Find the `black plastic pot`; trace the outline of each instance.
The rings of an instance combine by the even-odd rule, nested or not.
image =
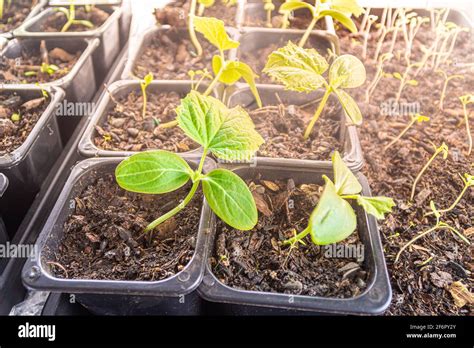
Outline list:
[[[51,98],[46,109],[23,144],[12,152],[0,157],[0,171],[8,178],[9,186],[0,201],[0,213],[3,217],[11,239],[29,205],[40,188],[51,167],[61,152],[62,144],[56,116],[57,105],[64,99],[65,94],[60,88],[50,87],[46,88]],[[1,87],[0,93],[17,93],[24,101],[42,97],[41,88],[37,87],[18,86]]]
[[[101,6],[96,6],[106,12],[111,16],[98,28],[80,32],[41,32],[41,25],[51,16],[55,13],[54,8],[47,8],[37,16],[31,19],[14,31],[14,37],[19,38],[56,39],[63,39],[76,38],[89,39],[98,38],[101,44],[93,54],[95,65],[96,80],[99,82],[104,78],[114,61],[120,51],[121,44],[120,41],[120,22],[123,11],[121,7]]]
[[[27,17],[25,18],[24,23],[35,17],[35,16],[39,14],[48,3],[48,0],[40,0],[31,10]],[[8,32],[0,33],[0,41],[1,41],[2,38],[8,40],[13,38],[14,36],[13,34],[14,30]],[[2,47],[0,42],[0,47],[1,48]]]
[[[302,313],[365,314],[380,314],[387,308],[391,300],[391,290],[378,229],[376,221],[372,216],[368,216],[360,207],[353,206],[356,211],[359,235],[361,241],[364,245],[365,258],[364,263],[365,269],[369,274],[366,290],[357,297],[344,299],[316,297],[254,291],[242,290],[225,285],[213,274],[209,259],[206,265],[206,270],[201,284],[198,290],[200,295],[207,301],[216,303],[208,307],[207,314],[237,315],[294,314],[298,311]],[[242,166],[235,168],[234,172],[244,179],[253,178],[260,174],[263,179],[272,180],[292,178],[296,185],[306,183],[323,184],[322,174],[332,177],[332,171],[323,168],[301,169],[303,168],[293,169],[284,167],[264,166]],[[356,175],[363,188],[362,195],[371,196],[367,181],[361,173]],[[213,251],[215,234],[212,234],[210,243]]]
[[[94,74],[94,64],[92,55],[100,44],[99,39],[62,38],[64,39],[45,39],[46,46],[49,50],[58,47],[70,52],[74,52],[81,51],[82,53],[75,65],[68,74],[57,80],[42,85],[44,86],[53,86],[62,88],[66,92],[68,101],[73,102],[87,102],[93,97],[97,89],[97,81]],[[38,55],[41,39],[37,38],[25,39],[20,40],[16,39],[11,41],[0,54],[0,57],[5,57],[11,59],[20,58],[23,53],[30,55]]]
[[[339,107],[340,121],[341,122],[339,138],[344,147],[342,155],[344,161],[353,172],[359,171],[362,167],[364,162],[360,142],[358,136],[356,127],[352,125],[347,125],[346,117],[341,107]],[[302,105],[321,98],[322,94],[319,90],[308,94],[289,91],[285,90],[283,86],[273,85],[259,85],[257,86],[263,105],[280,105],[280,100],[286,105]],[[281,167],[320,168],[325,168],[329,170],[333,167],[330,158],[323,161],[282,158],[257,157],[255,160],[259,165],[265,165]],[[241,84],[237,84],[232,94],[229,87],[227,90],[228,96],[227,101],[228,107],[233,107],[239,105],[248,110],[257,109],[255,99],[248,86]],[[324,112],[321,117],[325,117]]]
[[[81,279],[61,279],[54,276],[50,270],[49,265],[44,262],[45,249],[49,253],[56,251],[62,238],[64,223],[72,211],[69,201],[74,197],[89,183],[99,175],[113,171],[122,158],[112,159],[90,159],[80,162],[75,166],[44,227],[36,243],[38,254],[35,259],[31,258],[25,263],[22,274],[23,282],[28,288],[75,294],[77,300],[94,314],[111,314],[124,315],[141,314],[196,315],[201,313],[200,301],[195,291],[202,278],[209,233],[211,215],[208,207],[203,205],[201,220],[197,237],[194,256],[184,269],[172,277],[155,282],[134,281],[85,280]],[[191,166],[196,167],[198,163],[198,159],[185,158]],[[209,170],[215,166],[214,162],[208,160],[205,164],[205,170]]]
[[[83,135],[79,144],[79,153],[84,157],[122,157],[129,156],[135,153],[131,151],[116,151],[99,149],[94,143],[95,126],[100,125],[107,116],[107,113],[112,109],[115,104],[111,97],[117,98],[129,94],[133,91],[137,93],[141,93],[140,86],[140,81],[128,80],[122,80],[116,82],[109,86],[109,93],[105,94],[97,107],[95,112],[92,117],[88,127]],[[170,92],[174,92],[186,94],[190,92],[192,86],[190,82],[186,81],[168,81],[163,80],[159,81],[154,81],[147,87],[148,93]],[[185,156],[190,155],[200,156],[202,148],[180,153]],[[201,83],[200,89],[205,90],[209,84]],[[216,93],[213,94],[217,97]]]
[[[1,213],[0,214],[0,245],[4,245],[9,239],[7,232]],[[8,187],[9,181],[8,183],[8,178],[2,173],[0,173],[0,200],[1,200]]]

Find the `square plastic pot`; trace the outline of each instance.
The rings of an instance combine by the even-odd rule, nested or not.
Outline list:
[[[0,213],[3,217],[8,228],[10,239],[14,234],[15,226],[19,225],[24,214],[28,208],[28,204],[39,190],[50,169],[62,151],[62,144],[56,116],[56,108],[64,99],[64,91],[59,88],[49,87],[47,90],[51,98],[46,109],[22,145],[10,153],[0,157],[0,170],[8,179],[9,185],[0,199]],[[0,93],[16,93],[24,99],[29,100],[42,97],[41,87],[16,86],[0,87]]]
[[[36,243],[36,249],[38,253],[35,258],[31,258],[25,263],[22,273],[23,282],[28,288],[56,292],[75,294],[76,300],[85,306],[90,312],[97,314],[110,314],[123,315],[142,314],[195,315],[200,314],[201,307],[199,298],[194,292],[201,281],[204,269],[209,233],[211,215],[209,207],[203,204],[199,228],[196,240],[196,245],[193,257],[183,270],[169,278],[158,281],[131,281],[72,279],[61,279],[54,276],[49,267],[44,261],[45,248],[49,255],[57,250],[63,237],[63,227],[66,220],[73,211],[69,202],[97,177],[114,171],[116,166],[124,158],[111,158],[109,159],[89,159],[78,163],[73,169]],[[204,167],[205,172],[215,167],[215,162],[207,160]],[[187,159],[183,156],[192,168],[197,167],[199,160]]]
[[[121,45],[120,40],[120,22],[123,10],[122,7],[96,6],[106,12],[110,15],[106,21],[98,28],[80,32],[41,32],[41,27],[47,20],[51,16],[56,13],[53,7],[47,8],[37,16],[26,22],[13,32],[16,38],[59,39],[66,39],[75,38],[90,39],[97,38],[100,40],[100,44],[93,54],[95,65],[96,80],[99,82],[103,79],[112,65],[120,50]]]
[[[24,23],[35,17],[35,16],[39,14],[48,3],[48,0],[40,0],[31,10],[27,17],[25,18]],[[8,40],[13,38],[14,36],[13,34],[14,30],[8,32],[0,33],[0,41],[4,39]],[[0,48],[2,47],[1,42],[0,43]]]
[[[97,84],[94,73],[94,63],[92,55],[100,44],[99,39],[63,38],[61,39],[45,39],[46,47],[50,50],[56,47],[72,52],[82,51],[82,53],[79,59],[69,73],[61,78],[48,83],[42,84],[42,86],[53,86],[62,88],[66,93],[69,102],[88,102],[94,95],[97,88]],[[21,39],[15,39],[9,42],[9,43],[0,54],[0,58],[5,57],[10,59],[21,58],[24,51],[29,55],[38,55],[40,44],[42,39],[38,38]]]
[[[94,143],[95,126],[100,124],[106,119],[108,112],[112,109],[115,104],[111,97],[118,98],[127,95],[134,91],[141,94],[140,81],[132,80],[122,80],[116,82],[109,86],[109,92],[103,95],[92,117],[90,122],[81,139],[78,148],[80,154],[84,157],[118,157],[129,156],[137,152],[129,151],[118,151],[104,150],[97,147]],[[187,81],[178,81],[154,80],[147,88],[148,93],[167,92],[174,92],[186,94],[191,91],[192,84]],[[200,156],[202,149],[198,148],[181,154],[185,156]],[[200,90],[205,90],[208,85],[203,83],[200,86]],[[155,115],[157,118],[161,115]],[[216,93],[213,94],[217,97]]]
[[[356,127],[352,125],[347,125],[346,117],[341,107],[339,107],[340,120],[341,124],[340,129],[339,139],[344,148],[342,155],[344,161],[353,172],[359,171],[362,167],[364,163],[361,146],[358,136]],[[320,99],[323,94],[319,91],[307,94],[285,90],[283,86],[273,85],[258,85],[257,88],[264,106],[269,105],[276,105],[280,104],[280,100],[286,105],[303,105],[309,102]],[[325,168],[331,171],[332,165],[329,157],[327,160],[311,160],[284,158],[257,157],[255,160],[259,165],[265,165],[281,167],[320,168]],[[238,84],[232,93],[228,92],[227,106],[232,107],[239,105],[248,110],[256,109],[257,105],[254,97],[249,88],[242,84]],[[324,110],[320,117],[325,117]]]
[[[129,41],[129,52],[128,56],[124,57],[125,61],[125,66],[121,78],[123,80],[136,79],[133,72],[137,59],[142,55],[146,48],[151,42],[155,36],[159,36],[163,33],[168,33],[171,39],[175,41],[180,38],[189,36],[187,28],[173,28],[168,25],[164,25],[159,27],[152,27],[143,33],[140,38],[135,38]],[[234,39],[238,36],[236,29],[228,27],[225,27],[230,37]],[[182,80],[186,81],[190,82],[190,80]]]
[[[206,263],[206,270],[201,284],[198,290],[200,295],[207,301],[214,302],[212,309],[208,314],[221,315],[258,315],[279,314],[284,315],[310,312],[316,314],[328,313],[335,314],[380,314],[389,306],[391,299],[391,290],[378,229],[376,221],[373,217],[368,215],[359,206],[355,207],[360,240],[364,245],[364,266],[369,275],[365,291],[356,297],[342,299],[295,295],[255,291],[243,290],[225,285],[213,274],[209,259]],[[234,169],[235,173],[244,179],[254,178],[260,173],[262,179],[273,180],[293,178],[295,185],[313,183],[322,185],[324,180],[320,177],[324,174],[332,178],[332,171],[323,168],[303,169],[282,168],[257,165],[256,167],[248,166],[242,166]],[[370,197],[370,192],[366,178],[361,173],[355,174],[363,188],[362,194]],[[210,250],[214,250],[215,232],[211,232]],[[216,231],[213,225],[210,231]]]
[[[0,245],[5,245],[6,243],[9,239],[5,225],[2,217],[0,213]],[[8,178],[2,173],[0,173],[0,199],[1,201],[3,195],[8,187],[9,181],[8,183]]]

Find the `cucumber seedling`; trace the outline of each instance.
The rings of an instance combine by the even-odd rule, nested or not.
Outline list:
[[[441,211],[437,210],[434,202],[430,200],[430,206],[432,210],[432,214],[436,215],[436,222],[435,226],[421,233],[417,236],[412,239],[402,247],[396,255],[394,263],[397,263],[403,251],[407,249],[411,245],[419,239],[437,230],[446,229],[452,233],[456,235],[467,244],[470,245],[469,240],[453,227],[446,223],[441,220]]]
[[[384,151],[385,151],[389,148],[395,143],[402,138],[405,133],[416,123],[420,124],[424,122],[429,122],[430,118],[417,113],[418,114],[411,115],[411,119],[407,125],[398,136],[394,138],[391,142],[384,147]]]
[[[230,85],[235,83],[242,78],[249,86],[260,108],[262,105],[261,100],[254,80],[258,77],[248,65],[240,61],[226,60],[224,51],[239,47],[240,43],[230,38],[225,30],[224,21],[210,17],[196,17],[194,22],[195,28],[200,33],[214,46],[219,50],[219,54],[212,57],[212,66],[215,76],[204,93],[206,96],[210,94],[218,82]]]
[[[256,225],[258,216],[255,202],[249,188],[241,178],[231,171],[219,168],[203,174],[203,169],[206,156],[210,152],[216,157],[226,160],[236,160],[253,156],[263,142],[262,137],[255,131],[255,127],[248,113],[240,106],[230,109],[217,99],[210,96],[205,96],[196,91],[191,91],[182,101],[176,110],[178,124],[187,136],[202,146],[203,152],[197,169],[193,170],[183,158],[176,154],[164,150],[143,152],[131,156],[120,163],[117,167],[115,173],[117,183],[125,190],[146,194],[161,194],[174,191],[191,181],[192,186],[189,192],[177,206],[152,222],[146,227],[145,232],[150,231],[185,208],[194,196],[200,184],[209,205],[216,215],[226,223],[234,228],[241,230],[250,230]]]
[[[433,154],[425,165],[421,170],[415,179],[414,183],[413,183],[411,192],[410,201],[413,201],[415,195],[416,187],[417,184],[421,177],[428,168],[430,165],[439,154],[442,154],[442,156],[444,160],[447,158],[449,149],[447,145],[443,142],[438,148],[434,145],[434,150],[435,150]]]
[[[459,98],[462,104],[463,108],[464,117],[465,121],[467,134],[468,138],[468,155],[470,155],[472,151],[473,143],[472,137],[469,124],[469,115],[467,109],[467,105],[474,102],[474,95],[470,94],[468,95],[464,95]]]
[[[60,68],[53,64],[44,63],[43,61],[42,65],[37,68],[37,70],[33,70],[27,71],[23,74],[28,77],[32,76],[36,76],[41,73],[41,74],[45,74],[49,76],[53,76],[54,74],[60,70]]]
[[[147,106],[147,91],[146,93],[147,88],[152,82],[154,78],[152,73],[150,71],[140,82],[140,86],[142,94],[143,103],[142,110],[142,118],[145,118],[146,114]]]
[[[362,115],[357,104],[354,100],[344,89],[355,88],[360,86],[365,82],[366,76],[365,68],[361,61],[352,55],[343,55],[336,58],[332,63],[330,67],[327,61],[315,49],[305,49],[300,47],[289,41],[286,46],[271,53],[264,69],[263,72],[282,83],[289,90],[308,93],[324,88],[325,92],[319,105],[304,134],[304,138],[308,139],[315,124],[321,114],[330,95],[334,93],[337,97],[350,123],[360,125],[362,121]],[[329,68],[328,81],[322,76]]]
[[[367,197],[360,195],[362,187],[358,180],[345,164],[337,150],[332,157],[334,176],[334,182],[325,175],[323,177],[325,184],[323,192],[316,207],[310,216],[307,228],[290,239],[284,241],[282,245],[289,245],[293,247],[296,243],[310,234],[312,242],[317,245],[324,245],[336,243],[345,239],[355,231],[357,226],[357,219],[354,210],[347,200],[355,200],[367,213],[372,215],[378,219],[383,219],[386,213],[390,213],[395,203],[391,198],[385,197]]]
[[[91,22],[87,20],[79,20],[75,18],[76,10],[75,5],[70,5],[69,8],[63,7],[55,8],[55,11],[63,13],[66,17],[67,21],[64,25],[61,30],[61,32],[67,32],[72,25],[81,25],[91,29],[94,28],[94,24]]]
[[[299,43],[299,47],[303,47],[309,37],[311,32],[318,21],[326,16],[332,17],[340,22],[345,27],[353,33],[357,33],[357,29],[351,18],[351,15],[359,16],[364,11],[362,7],[359,6],[355,0],[328,1],[324,0],[315,0],[314,6],[305,1],[295,0],[291,0],[282,4],[279,9],[279,12],[284,15],[283,25],[287,25],[289,15],[294,11],[300,9],[308,9],[311,13],[312,19],[309,25]]]

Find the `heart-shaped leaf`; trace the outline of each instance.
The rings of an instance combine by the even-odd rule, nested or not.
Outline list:
[[[365,68],[363,64],[359,59],[354,56],[350,55],[343,55],[336,58],[332,64],[329,70],[329,79],[330,85],[334,88],[355,88],[361,86],[365,82],[366,78],[366,72]]]
[[[391,198],[385,197],[371,197],[357,196],[357,203],[368,213],[374,216],[378,219],[384,219],[384,214],[392,211],[393,206],[395,206],[395,202]]]
[[[357,179],[344,162],[341,157],[338,151],[335,151],[332,157],[333,168],[334,174],[334,183],[336,190],[337,194],[342,195],[353,195],[358,194],[362,191],[362,187]]]
[[[241,230],[250,230],[255,226],[258,220],[258,215],[256,205],[253,197],[245,182],[237,174],[225,169],[217,169],[210,172],[202,178],[203,192],[210,207],[219,218],[232,227]]]
[[[313,243],[320,245],[325,245],[339,242],[346,238],[355,231],[357,223],[355,214],[350,204],[337,194],[336,188],[330,179],[323,175],[326,184],[322,195],[317,206],[311,215],[308,226]]]
[[[121,162],[117,167],[115,172],[116,180],[120,187],[128,191],[149,194],[160,194],[173,191],[186,184],[194,173],[185,160],[176,154],[167,151],[159,150],[157,151],[148,151],[135,154]]]
[[[194,24],[196,31],[201,32],[207,40],[221,51],[237,48],[240,44],[239,42],[234,40],[230,39],[225,29],[224,22],[218,19],[210,17],[194,17]]]
[[[274,78],[278,81],[284,84],[285,88],[290,90],[309,93],[319,88],[325,84],[325,79],[321,76],[328,68],[328,62],[314,49],[302,49],[290,41],[286,46],[271,53],[269,57],[263,72]]]

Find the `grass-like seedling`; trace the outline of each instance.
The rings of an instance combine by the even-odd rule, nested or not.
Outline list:
[[[149,85],[150,85],[154,78],[152,73],[150,71],[144,78],[144,79],[140,81],[140,86],[142,94],[143,103],[142,110],[142,118],[145,118],[146,114],[147,106],[147,94],[146,90]]]
[[[70,4],[69,9],[65,7],[59,7],[54,10],[60,12],[61,12],[66,16],[67,20],[67,21],[64,25],[61,30],[61,32],[67,32],[72,25],[81,25],[91,29],[94,28],[94,24],[91,22],[87,20],[78,20],[75,18],[76,8],[75,10],[75,5],[71,5]]]
[[[436,72],[442,75],[444,80],[443,87],[440,96],[439,107],[442,111],[444,108],[444,101],[448,84],[451,80],[458,78],[460,79],[464,79],[464,76],[459,74],[451,75],[448,76],[447,73],[440,69],[439,68]]]
[[[268,27],[272,27],[272,13],[275,8],[275,6],[272,2],[272,0],[263,0],[264,2],[264,9],[266,13],[266,26]]]
[[[474,176],[470,174],[464,173],[464,177],[460,175],[462,181],[464,185],[464,186],[460,193],[451,206],[445,209],[443,209],[437,210],[441,213],[446,213],[453,210],[461,200],[462,199],[464,195],[470,187],[474,186]],[[435,212],[431,212],[429,213],[425,215],[428,215],[435,214],[433,213]]]
[[[283,245],[290,245],[292,248],[298,242],[310,234],[313,243],[319,245],[324,245],[336,243],[345,239],[355,231],[357,226],[357,220],[354,210],[347,200],[355,200],[367,213],[372,215],[379,219],[383,219],[386,213],[390,213],[395,203],[391,198],[383,197],[367,197],[360,195],[362,187],[354,175],[345,164],[337,150],[333,155],[332,159],[334,175],[334,182],[325,175],[323,177],[325,184],[323,192],[316,207],[310,217],[308,225],[305,230],[297,234],[293,237],[283,242]]]
[[[397,104],[398,103],[401,97],[402,93],[404,89],[407,85],[413,86],[417,86],[419,82],[415,79],[411,79],[410,77],[410,73],[413,68],[417,67],[421,64],[419,63],[414,63],[408,65],[402,75],[398,72],[394,72],[393,74],[388,74],[386,75],[394,78],[400,81],[400,84],[396,94],[395,100]]]
[[[28,77],[33,76],[37,76],[39,73],[46,74],[49,76],[53,75],[60,70],[59,67],[53,64],[42,63],[42,65],[38,67],[38,69],[37,70],[33,70],[27,71],[23,74]]]
[[[379,56],[376,72],[372,81],[366,89],[365,98],[366,103],[369,103],[372,95],[375,91],[377,86],[382,78],[383,77],[388,75],[384,72],[384,71],[383,67],[385,63],[385,62],[389,61],[393,58],[393,54],[389,53],[386,53]]]
[[[429,122],[430,118],[417,113],[418,114],[411,115],[411,120],[398,136],[394,138],[391,142],[384,147],[384,151],[385,151],[402,138],[405,133],[416,123],[420,124],[424,122]]]
[[[337,20],[345,27],[353,33],[357,33],[357,29],[351,18],[351,15],[359,16],[363,12],[363,8],[358,5],[356,0],[341,0],[337,1],[315,0],[314,6],[305,1],[295,0],[291,0],[284,3],[280,6],[279,12],[284,15],[284,25],[287,25],[289,14],[294,11],[300,9],[308,9],[311,13],[312,19],[309,25],[299,43],[300,48],[304,46],[311,32],[318,21],[325,16],[331,17]]]
[[[430,165],[439,154],[442,154],[444,160],[445,159],[447,158],[449,149],[447,145],[443,142],[441,146],[437,147],[433,145],[435,150],[433,154],[425,165],[421,170],[415,179],[414,183],[413,183],[411,192],[410,201],[413,201],[415,195],[416,187],[417,184],[421,177],[428,168]]]
[[[330,67],[326,60],[315,49],[304,49],[294,44],[290,41],[286,46],[271,53],[263,71],[283,84],[288,90],[309,93],[324,87],[325,92],[317,109],[304,134],[305,140],[309,137],[316,122],[321,114],[330,95],[334,93],[337,97],[343,108],[348,119],[352,124],[360,125],[362,121],[362,115],[356,103],[352,98],[344,89],[360,87],[365,81],[366,77],[366,72],[364,66],[360,60],[351,55],[343,55],[336,58],[333,62]],[[321,75],[329,69],[328,81]]]
[[[470,94],[466,95],[464,95],[459,98],[463,106],[463,110],[466,127],[467,134],[468,138],[468,155],[470,155],[472,151],[473,143],[472,137],[469,124],[469,115],[467,109],[467,105],[474,102],[474,95]]]
[[[150,231],[185,208],[194,196],[200,184],[209,205],[218,217],[234,228],[241,230],[250,230],[256,225],[258,216],[255,202],[251,193],[245,182],[238,176],[229,170],[218,168],[203,175],[203,168],[206,156],[210,152],[220,159],[229,160],[241,160],[245,158],[250,159],[264,141],[256,131],[253,123],[247,112],[239,106],[230,109],[214,97],[201,95],[198,91],[191,91],[181,102],[176,111],[178,124],[185,134],[204,148],[197,170],[193,170],[179,155],[164,150],[143,152],[131,156],[120,163],[117,167],[115,173],[117,184],[126,190],[146,194],[161,194],[174,191],[191,181],[192,186],[189,192],[177,206],[152,222],[146,227],[145,231]]]
[[[210,94],[218,82],[230,85],[235,83],[242,78],[249,86],[256,100],[259,107],[263,106],[254,80],[258,77],[248,65],[243,62],[239,61],[226,60],[224,51],[236,48],[241,44],[238,41],[232,40],[228,35],[225,29],[224,22],[218,19],[209,17],[196,17],[194,23],[196,31],[200,32],[209,42],[219,50],[219,54],[214,56],[212,60],[212,66],[215,76],[204,93],[206,96]]]
[[[419,234],[419,235],[412,239],[401,248],[397,254],[394,262],[397,263],[399,259],[401,254],[410,246],[418,240],[423,237],[437,230],[447,229],[452,233],[456,235],[467,244],[470,245],[469,240],[465,237],[457,230],[453,227],[446,223],[441,220],[441,211],[437,210],[433,201],[430,201],[430,206],[432,210],[431,214],[435,215],[437,220],[435,226]]]

